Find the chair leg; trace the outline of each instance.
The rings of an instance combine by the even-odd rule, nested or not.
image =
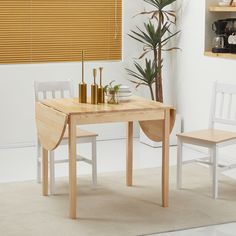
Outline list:
[[[213,184],[212,189],[213,197],[214,199],[218,198],[218,167],[217,169],[218,165],[218,150],[216,146],[215,146],[212,151],[213,162],[212,171],[212,175],[213,173],[212,178]]]
[[[96,138],[93,138],[92,143],[92,176],[93,186],[95,187],[97,184],[97,161],[96,154],[97,156],[96,143]]]
[[[177,139],[177,189],[181,189],[182,187],[182,148],[183,144],[182,142],[178,137]]]
[[[210,174],[210,178],[212,182],[213,180],[213,161],[214,159],[213,154],[214,156],[212,148],[209,148],[209,158],[210,166],[209,164]]]
[[[55,194],[55,166],[54,155],[54,151],[50,151],[50,194],[53,194],[51,195]]]
[[[37,140],[37,154],[36,158],[37,174],[37,182],[40,183],[41,183],[41,146],[39,140]]]

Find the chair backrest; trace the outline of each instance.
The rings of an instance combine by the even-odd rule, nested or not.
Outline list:
[[[73,95],[72,85],[70,81],[59,81],[41,82],[35,81],[34,85],[35,95],[35,99],[36,101],[49,98],[57,98],[72,97]]]
[[[211,106],[210,121],[210,125],[209,123],[210,128],[213,128],[216,123],[227,125],[236,125],[236,84],[227,84],[215,82],[213,88],[212,102]]]

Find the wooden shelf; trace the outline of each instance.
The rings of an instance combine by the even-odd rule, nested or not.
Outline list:
[[[210,51],[205,51],[204,54],[205,56],[214,57],[229,59],[236,59],[236,54],[228,53],[213,53]]]
[[[215,34],[213,30],[212,29],[212,24],[217,21],[221,19],[236,18],[236,5],[235,0],[232,6],[220,6],[219,4],[219,0],[205,0],[205,5],[206,9],[205,14],[205,30],[204,55],[210,57],[219,58],[223,58],[227,59],[236,60],[236,54],[226,53],[212,53],[211,51],[212,45],[212,41],[215,36]]]
[[[210,6],[209,9],[210,12],[236,12],[236,6]]]

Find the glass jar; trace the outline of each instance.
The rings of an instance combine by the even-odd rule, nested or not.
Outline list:
[[[106,94],[106,99],[108,104],[119,104],[119,99],[118,92],[113,91],[109,91],[107,95]]]

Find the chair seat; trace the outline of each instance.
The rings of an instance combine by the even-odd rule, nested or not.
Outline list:
[[[189,132],[178,134],[176,135],[180,138],[184,138],[194,140],[204,141],[212,143],[219,143],[231,140],[236,139],[236,132],[232,132],[220,130],[214,129],[204,129],[206,130],[201,130],[190,132]]]
[[[94,137],[98,136],[98,134],[85,130],[81,129],[78,127],[77,126],[76,133],[76,137],[79,138],[83,138]],[[63,137],[63,139],[68,139],[68,126],[65,131],[65,133]]]

